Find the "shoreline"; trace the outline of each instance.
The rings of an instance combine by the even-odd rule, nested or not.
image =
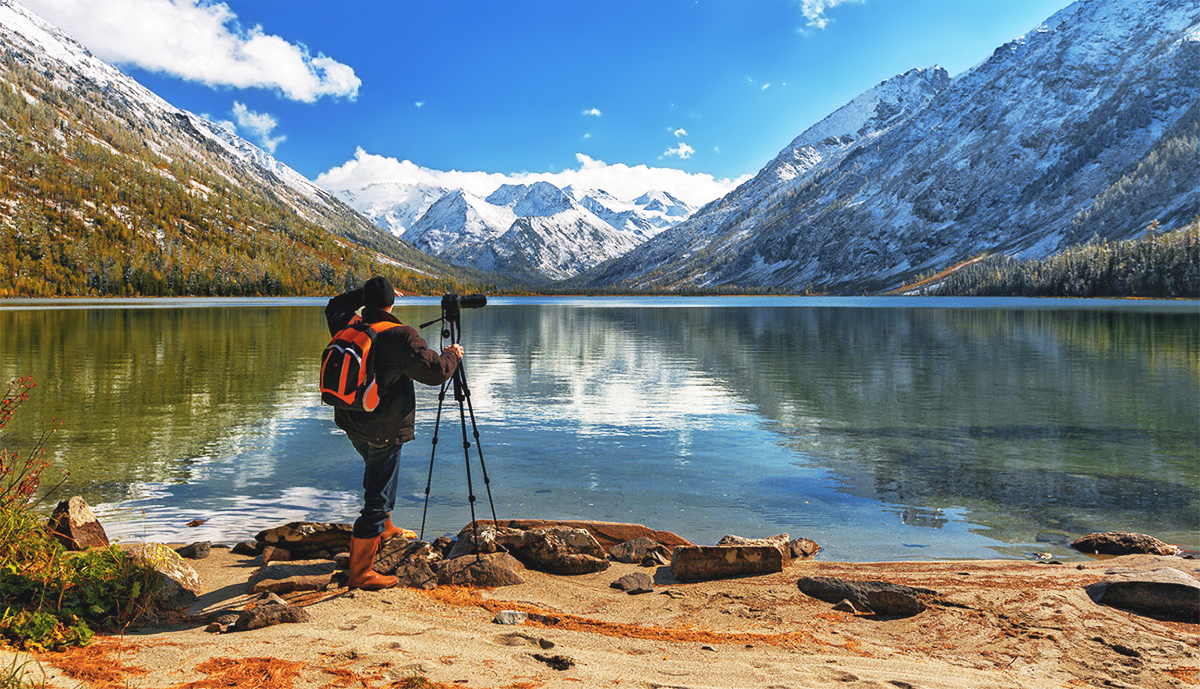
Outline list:
[[[429,591],[397,588],[374,592],[340,589],[283,595],[312,614],[312,621],[223,634],[205,633],[202,618],[216,610],[251,605],[246,584],[259,561],[215,547],[208,559],[189,561],[200,575],[202,590],[186,621],[127,629],[124,635],[99,636],[89,647],[35,656],[53,687],[167,687],[195,689],[253,682],[260,687],[444,687],[685,687],[689,689],[748,687],[852,687],[941,689],[1011,687],[1188,687],[1200,682],[1200,624],[1162,621],[1094,603],[1084,589],[1114,570],[1148,571],[1172,566],[1200,578],[1200,562],[1171,556],[1131,555],[1067,564],[998,560],[853,563],[797,559],[780,573],[691,583],[675,583],[668,566],[654,569],[613,562],[607,571],[565,577],[524,570],[525,583],[488,590],[441,586]],[[814,576],[883,581],[935,590],[943,601],[911,617],[891,618],[842,611],[798,591],[797,580]],[[619,576],[640,571],[653,573],[653,592],[632,596],[608,586]],[[499,609],[538,613],[547,616],[512,626],[492,623]],[[563,670],[551,666],[557,656],[571,663]]]

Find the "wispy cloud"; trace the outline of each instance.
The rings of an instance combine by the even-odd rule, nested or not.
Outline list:
[[[285,140],[286,136],[271,136],[278,123],[274,117],[266,113],[258,113],[250,110],[243,104],[235,101],[232,111],[237,127],[253,136],[263,149],[273,154],[278,144]]]
[[[439,171],[419,166],[412,162],[368,153],[359,147],[354,158],[319,175],[315,183],[330,191],[359,190],[371,183],[423,184],[463,190],[482,197],[489,195],[503,184],[529,184],[539,181],[547,181],[561,188],[573,184],[576,188],[603,189],[620,198],[630,200],[652,189],[663,190],[691,204],[699,206],[722,196],[750,178],[748,174],[735,179],[718,178],[706,173],[691,173],[672,168],[641,165],[611,164],[576,152],[577,168],[551,172],[506,174],[477,171]]]
[[[425,101],[416,101],[414,104],[416,108],[421,108],[425,105]]]
[[[110,62],[135,65],[142,68],[217,87],[276,89],[288,99],[311,102],[325,96],[356,98],[361,81],[351,67],[319,53],[314,57],[305,46],[265,32],[261,26],[244,29],[228,5],[194,0],[20,0],[31,9],[71,34],[99,57]]]
[[[680,137],[687,136],[687,131],[682,128],[674,130],[673,134],[676,138]]]
[[[602,115],[601,111],[597,108],[593,108],[582,111],[582,114],[586,116],[592,116],[599,117]]]
[[[771,85],[770,83],[767,83],[763,85],[760,90],[764,90],[768,89]]]
[[[695,153],[695,149],[686,143],[680,142],[677,146],[666,150],[663,154],[665,156],[676,156],[682,159],[688,159]]]
[[[831,20],[824,13],[838,5],[848,2],[865,2],[865,0],[799,0],[802,14],[808,21],[807,26],[817,29],[825,29]]]

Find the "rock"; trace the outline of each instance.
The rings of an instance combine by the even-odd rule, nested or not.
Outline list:
[[[559,624],[562,619],[556,616],[535,613],[529,613],[528,618],[530,621],[551,626]]]
[[[646,555],[641,562],[639,566],[648,567],[656,567],[670,564],[670,553],[665,547],[660,550],[655,550]]]
[[[283,548],[271,546],[267,546],[262,549],[260,554],[263,564],[268,564],[272,562],[283,562],[298,558],[293,558],[292,553],[288,550]]]
[[[1147,534],[1116,532],[1106,532],[1102,533],[1092,533],[1078,539],[1071,544],[1072,548],[1085,553],[1094,554],[1120,555],[1133,554],[1176,555],[1180,553],[1180,549],[1176,546],[1164,542]]]
[[[263,604],[251,609],[241,612],[231,631],[246,631],[284,623],[296,623],[309,622],[311,617],[304,608],[290,605],[281,605],[273,603]]]
[[[857,610],[871,612],[879,616],[894,617],[906,617],[918,614],[926,609],[926,601],[938,597],[937,592],[927,589],[911,587],[879,581],[857,581],[826,577],[803,577],[798,582],[799,590],[808,595],[830,603],[839,603],[847,599]]]
[[[228,631],[238,620],[239,614],[235,612],[221,611],[222,612],[210,618],[210,622],[205,628],[205,632],[218,633],[222,633]]]
[[[336,565],[329,561],[300,561],[266,565],[253,574],[248,581],[249,593],[260,593],[264,592],[285,593],[296,591],[312,591],[324,589],[331,581],[332,576],[336,570]]]
[[[456,541],[455,539],[448,536],[442,536],[435,539],[431,544],[434,550],[439,553],[443,559],[447,558]]]
[[[642,572],[636,572],[622,576],[611,584],[610,587],[619,589],[626,592],[630,595],[653,592],[653,580],[649,575]]]
[[[257,605],[272,603],[276,604],[285,605],[289,604],[285,600],[275,593],[269,591],[262,593],[253,600]]]
[[[435,588],[438,583],[438,575],[433,569],[435,562],[419,560],[411,560],[400,565],[391,573],[398,578],[398,586],[428,590]]]
[[[527,532],[528,537],[523,547],[514,552],[515,556],[531,568],[549,573],[566,575],[590,573],[606,570],[610,564],[603,549],[588,530],[568,527],[551,527],[543,529],[535,529]]]
[[[602,571],[609,566],[605,552],[588,530],[565,527],[538,528],[526,531],[509,527],[499,527],[480,523],[478,529],[478,550],[483,553],[506,551],[530,568],[556,574],[578,574]],[[468,524],[459,534],[458,540],[447,559],[456,559],[474,553],[476,535],[472,526]]]
[[[348,524],[309,522],[291,522],[282,526],[264,530],[258,533],[255,538],[258,543],[285,549],[290,552],[293,559],[311,559],[322,556],[328,557],[333,553],[348,551],[352,534],[352,526]]]
[[[682,545],[692,545],[689,541],[671,532],[652,529],[639,524],[592,521],[559,521],[524,519],[512,519],[496,521],[496,526],[527,530],[556,527],[580,528],[588,531],[606,551],[623,542],[641,537],[648,537],[669,548]]]
[[[349,552],[341,552],[333,556],[332,560],[339,569],[348,569],[349,565]]]
[[[374,570],[382,574],[392,574],[411,562],[420,561],[428,564],[442,559],[441,553],[435,550],[431,544],[422,541],[410,540],[397,536],[387,541],[379,548],[374,561]]]
[[[783,558],[783,566],[790,565],[791,556],[790,537],[786,532],[768,538],[754,539],[745,538],[734,535],[727,535],[717,542],[716,546],[766,546],[778,548]]]
[[[494,616],[493,623],[507,625],[513,625],[522,624],[529,618],[526,612],[511,610],[501,610]]]
[[[438,584],[483,587],[495,587],[520,584],[524,582],[519,573],[525,567],[508,553],[488,553],[480,555],[478,559],[474,556],[456,558],[440,562],[437,566],[437,574]]]
[[[804,538],[798,538],[790,540],[789,545],[791,552],[792,558],[808,558],[813,557],[823,548],[814,541]]]
[[[189,559],[203,559],[209,556],[211,552],[211,543],[207,541],[193,543],[181,547],[175,550],[180,556]]]
[[[681,546],[674,549],[670,564],[676,581],[693,581],[772,573],[782,571],[784,563],[782,551],[777,546]]]
[[[68,500],[60,502],[52,513],[49,522],[49,529],[52,535],[69,550],[85,550],[92,547],[107,547],[109,542],[105,531],[94,515],[89,506],[82,497],[74,496]]]
[[[1128,610],[1149,616],[1194,623],[1200,622],[1200,581],[1178,569],[1170,568],[1161,568],[1150,572],[1134,572],[1118,574],[1088,587],[1087,592],[1096,603]]]
[[[260,552],[263,546],[255,541],[244,541],[236,544],[230,551],[234,554],[252,557],[257,556]]]
[[[541,662],[546,664],[555,670],[562,671],[568,670],[575,665],[575,661],[567,656],[559,655],[552,656],[534,653],[532,657]]]
[[[138,544],[125,547],[126,552],[138,562],[154,570],[156,583],[163,604],[170,609],[183,609],[194,603],[200,592],[200,578],[196,571],[177,553],[168,546],[159,544]]]
[[[653,554],[660,555],[664,561],[669,561],[670,553],[669,549],[651,538],[643,536],[619,544],[608,550],[609,557],[614,561],[629,563],[642,563]]]

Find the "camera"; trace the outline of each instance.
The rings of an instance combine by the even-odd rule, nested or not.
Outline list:
[[[487,302],[487,296],[483,294],[460,295],[452,293],[442,295],[441,307],[447,319],[456,319],[461,309],[483,308]]]

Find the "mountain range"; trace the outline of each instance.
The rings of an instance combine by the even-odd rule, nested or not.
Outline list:
[[[1033,31],[996,49],[989,59],[953,78],[940,68],[913,70],[877,85],[801,134],[753,179],[630,252],[578,278],[576,285],[669,289],[726,286],[791,291],[811,289],[842,293],[891,288],[916,275],[992,251],[1034,259],[1094,237],[1121,239],[1140,233],[1151,221],[1170,228],[1190,220],[1200,209],[1200,177],[1197,167],[1200,132],[1200,6],[1191,0],[1081,0],[1060,11]]]

